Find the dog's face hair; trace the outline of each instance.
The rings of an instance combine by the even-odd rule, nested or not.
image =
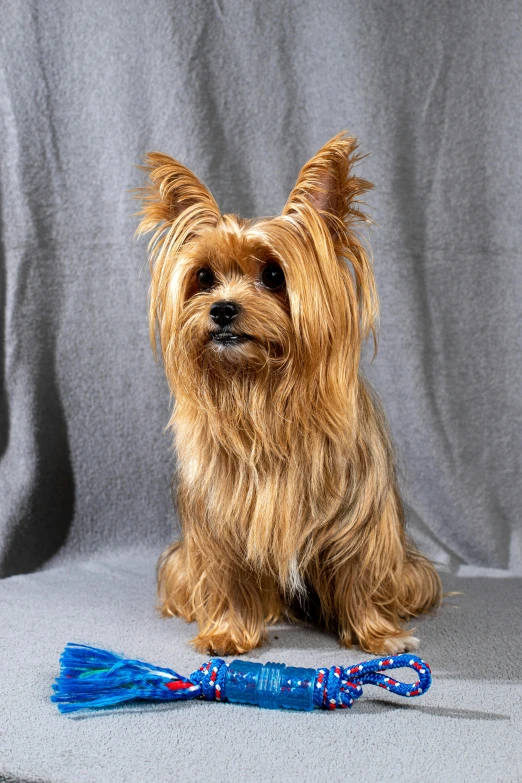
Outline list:
[[[155,152],[147,156],[146,165],[151,185],[140,193],[144,203],[139,233],[156,229],[150,245],[152,276],[150,311],[151,338],[155,343],[157,326],[168,379],[176,398],[186,393],[206,408],[222,404],[224,386],[239,383],[271,392],[284,408],[298,385],[302,404],[321,393],[322,388],[345,384],[348,376],[357,374],[361,342],[374,327],[377,309],[372,269],[364,247],[354,230],[358,221],[368,221],[356,201],[371,185],[349,173],[357,160],[355,139],[341,133],[320,151],[301,172],[281,216],[247,221],[232,215],[221,215],[211,194],[192,172],[167,156]]]

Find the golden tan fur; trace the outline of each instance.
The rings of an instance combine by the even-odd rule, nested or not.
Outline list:
[[[405,536],[402,504],[397,487],[393,448],[380,404],[358,370],[362,343],[375,329],[378,308],[372,265],[356,230],[358,223],[369,221],[360,209],[359,197],[372,186],[354,175],[357,141],[343,132],[333,139],[303,168],[281,216],[248,221],[222,214],[207,188],[187,169],[166,155],[151,153],[145,162],[150,184],[139,193],[144,202],[139,233],[155,231],[151,243],[150,331],[154,346],[158,338],[175,405],[171,421],[178,458],[177,503],[183,538],[163,553],[158,569],[159,600],[163,613],[198,621],[197,649],[221,654],[244,653],[266,640],[266,625],[280,619],[295,598],[314,591],[320,603],[322,618],[346,646],[356,643],[369,652],[393,652],[414,647],[416,641],[404,627],[406,620],[439,604],[442,590],[436,570]],[[210,305],[226,300],[238,303],[242,310],[233,328],[254,338],[226,348],[210,339]],[[285,289],[270,291],[259,282],[265,265],[276,262],[284,269]],[[201,267],[212,270],[216,282],[211,290],[200,290],[196,276]]]

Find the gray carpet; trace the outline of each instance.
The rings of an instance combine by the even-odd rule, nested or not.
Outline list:
[[[522,630],[522,579],[445,578],[445,588],[462,591],[462,595],[449,598],[440,613],[419,624],[420,654],[433,664],[435,682],[426,696],[413,700],[401,699],[369,685],[351,711],[302,713],[267,711],[248,706],[195,702],[156,706],[125,706],[109,712],[73,717],[61,716],[49,700],[51,683],[57,671],[59,651],[69,639],[97,645],[189,673],[204,660],[185,643],[196,630],[177,619],[163,620],[153,615],[155,555],[131,553],[86,559],[30,576],[13,577],[0,583],[1,648],[0,779],[54,783],[138,783],[256,781],[448,781],[521,781],[522,699],[520,641]],[[284,624],[271,629],[269,647],[250,653],[250,660],[275,660],[313,667],[364,660],[361,651],[339,649],[334,638],[311,627]],[[409,669],[398,673],[412,679]]]
[[[518,0],[392,3],[381,0],[278,1],[68,0],[0,0],[0,577],[0,779],[37,783],[288,780],[519,781],[522,509],[522,150],[522,6]],[[148,150],[160,150],[183,160],[210,186],[222,209],[248,217],[279,212],[302,164],[330,138],[345,127],[358,137],[365,157],[359,172],[377,186],[368,195],[368,210],[377,224],[371,236],[382,313],[379,355],[368,371],[389,415],[401,462],[410,530],[422,548],[447,569],[447,585],[466,592],[421,626],[422,653],[433,665],[436,683],[424,699],[400,704],[370,689],[351,714],[279,714],[225,705],[194,704],[136,709],[75,719],[60,717],[47,699],[61,649],[68,639],[97,644],[190,672],[199,659],[185,643],[194,630],[154,617],[153,563],[176,527],[169,489],[174,465],[168,434],[169,400],[162,368],[154,364],[148,343],[146,303],[148,282],[145,243],[132,243],[136,222],[130,190],[143,182],[137,165]],[[286,627],[272,631],[272,647],[257,654],[315,666],[359,658],[338,649],[334,639],[313,629]]]

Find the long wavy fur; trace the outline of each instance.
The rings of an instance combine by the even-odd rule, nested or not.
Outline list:
[[[170,423],[178,456],[177,504],[183,537],[163,554],[158,567],[159,600],[163,613],[198,621],[197,649],[225,654],[245,652],[266,640],[266,625],[279,620],[295,599],[313,591],[319,600],[322,619],[347,646],[356,643],[369,652],[396,652],[416,644],[404,626],[408,619],[439,604],[442,586],[434,567],[406,537],[402,505],[397,486],[394,452],[385,418],[376,396],[358,370],[362,342],[376,331],[378,304],[370,255],[356,228],[368,221],[359,199],[372,185],[352,173],[359,158],[355,139],[343,132],[326,144],[302,170],[281,216],[247,221],[221,214],[210,192],[188,169],[166,155],[151,153],[145,161],[150,184],[139,192],[143,205],[139,234],[154,231],[149,248],[151,262],[150,325],[152,345],[159,343],[175,405]],[[225,298],[241,305],[240,328],[256,340],[222,351],[209,344],[209,306]],[[284,292],[274,293],[258,285],[260,268],[276,260],[287,279]],[[217,284],[209,291],[199,290],[195,273],[202,267],[212,268]]]

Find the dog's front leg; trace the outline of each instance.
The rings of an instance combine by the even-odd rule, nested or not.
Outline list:
[[[324,613],[330,626],[338,631],[341,643],[348,647],[357,642],[364,651],[376,654],[394,654],[415,649],[419,641],[406,626],[408,620],[437,606],[441,598],[440,580],[433,566],[406,538],[396,494],[390,492],[381,515],[372,520],[359,532],[358,545],[354,553],[350,548],[355,537],[352,529],[348,528],[345,538],[337,536],[334,549],[327,553],[325,561],[333,564],[331,579],[326,581],[315,576],[314,585],[320,597]]]
[[[182,540],[173,544],[163,553],[158,566],[158,591],[161,614],[179,616],[189,622],[198,621],[198,634],[191,642],[199,652],[223,655],[244,653],[262,644],[267,639],[266,624],[277,621],[282,609],[275,585],[267,578],[261,579],[234,561],[226,562],[224,552],[202,553],[193,537],[187,534]]]
[[[202,576],[198,588],[199,598],[196,608],[196,619],[198,623],[198,635],[191,641],[195,648],[202,653],[225,655],[245,653],[265,642],[267,638],[266,625],[266,614],[260,582],[252,574],[237,566],[217,564],[212,569],[208,568]]]

